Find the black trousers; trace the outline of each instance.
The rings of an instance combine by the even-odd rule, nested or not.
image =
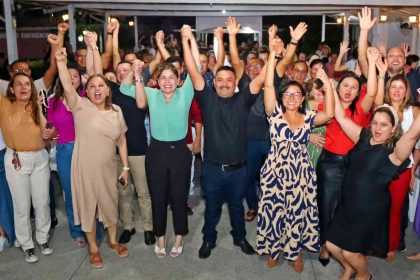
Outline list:
[[[171,205],[173,217],[174,229],[176,235],[186,235],[188,231],[187,206],[187,201],[190,184],[190,178],[192,158],[191,153],[186,144],[185,139],[177,141],[167,142],[163,142],[153,138],[146,154],[145,164],[148,186],[152,204],[153,224],[155,234],[159,237],[165,235],[166,231],[168,204]]]
[[[332,153],[324,149],[321,154],[316,168],[317,178],[317,195],[319,215],[320,231],[320,238],[321,244],[325,244],[327,231],[333,219],[338,202],[341,198],[341,193],[343,181],[346,169],[345,156]]]

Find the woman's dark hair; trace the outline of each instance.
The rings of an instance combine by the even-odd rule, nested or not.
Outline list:
[[[411,64],[419,61],[419,56],[414,54],[407,56],[406,60],[406,64],[408,65],[412,65]]]
[[[29,99],[28,103],[25,107],[25,109],[29,107],[30,107],[31,111],[32,118],[34,121],[35,125],[40,125],[39,111],[38,102],[38,94],[32,78],[28,75],[24,73],[20,72],[14,75],[10,81],[8,87],[6,94],[6,96],[12,103],[16,101],[16,97],[14,93],[12,93],[11,89],[14,85],[15,79],[19,76],[23,76],[27,77],[30,81],[31,87],[31,95]]]
[[[104,76],[100,74],[95,74],[91,76],[90,76],[87,81],[86,84],[86,88],[88,89],[89,84],[92,79],[98,77],[103,80],[107,87],[108,87],[109,93],[105,100],[105,110],[109,110],[118,111],[113,107],[112,102],[112,93],[108,79]]]
[[[298,87],[299,88],[301,92],[303,97],[306,99],[306,93],[304,87],[298,82],[293,80],[281,85],[279,89],[279,93],[278,100],[277,100],[281,107],[283,112],[287,111],[286,110],[285,106],[284,106],[282,101],[283,99],[283,95],[289,87],[294,86]],[[305,108],[304,103],[305,105],[305,100],[303,100],[302,105],[299,107],[298,112],[302,114],[306,113],[305,112]]]
[[[64,96],[64,89],[60,80],[58,77],[55,81],[54,92],[55,93],[54,95],[55,99],[53,103],[53,107],[52,109],[54,112],[57,108],[59,102]],[[73,69],[76,70],[79,74],[80,84],[76,91],[79,95],[83,88],[82,81],[81,73],[79,72],[77,68],[73,67],[68,67],[68,71],[69,69]]]
[[[341,77],[337,85],[337,87],[336,89],[338,93],[342,82],[347,78],[351,78],[356,79],[359,85],[358,92],[356,97],[352,102],[349,107],[349,108],[353,117],[355,110],[356,112],[356,105],[359,99],[360,93],[360,89],[361,87],[359,78],[354,72],[348,71]]]
[[[323,65],[323,63],[322,59],[316,59],[312,60],[310,64],[310,68],[312,68],[314,65],[321,64]]]
[[[389,116],[390,122],[393,128],[395,126],[395,130],[392,133],[390,137],[384,144],[385,145],[390,149],[394,149],[396,144],[399,139],[403,134],[402,128],[400,122],[396,124],[395,124],[396,120],[395,121],[394,116],[390,109],[386,107],[378,107],[374,112],[372,116],[372,121],[377,113],[385,113]],[[372,138],[371,129],[369,129],[369,134]]]

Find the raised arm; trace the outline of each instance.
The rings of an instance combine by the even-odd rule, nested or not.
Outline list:
[[[200,59],[200,54],[196,39],[191,28],[191,31],[189,35],[190,45],[191,51],[194,61],[197,66],[201,66]]]
[[[417,116],[409,130],[397,141],[394,151],[389,157],[393,164],[398,166],[402,164],[408,157],[412,153],[413,148],[420,136],[420,116]]]
[[[333,86],[327,75],[323,69],[321,69],[323,68],[319,69],[316,76],[322,81],[326,88],[325,92],[324,110],[317,113],[314,120],[314,124],[315,126],[319,126],[325,124],[331,120],[334,116],[334,109],[335,111],[334,105],[335,101],[334,100]]]
[[[224,65],[225,57],[225,52],[223,40],[223,36],[224,32],[223,28],[219,27],[217,27],[214,31],[214,35],[216,36],[218,44],[218,48],[217,52],[216,63],[212,70],[214,75],[216,74],[217,70],[218,69],[222,66]]]
[[[170,55],[164,44],[164,36],[165,36],[163,31],[161,30],[156,33],[156,44],[160,53],[161,54],[164,61],[166,61],[166,59],[170,57]]]
[[[64,95],[68,106],[71,108],[75,105],[78,95],[76,91],[73,87],[69,73],[66,65],[67,61],[67,55],[66,50],[65,48],[61,48],[57,50],[55,57],[57,64],[58,71],[60,80],[62,84],[64,91]]]
[[[94,69],[94,58],[92,46],[93,45],[92,40],[93,42],[93,37],[92,32],[86,32],[84,35],[84,42],[86,46],[87,51],[86,56],[86,73],[89,77],[90,76],[94,75],[95,70]],[[96,40],[95,42],[95,48],[96,46]]]
[[[350,138],[352,142],[356,143],[359,140],[360,134],[362,127],[353,122],[351,119],[346,116],[345,111],[340,101],[337,91],[333,88],[335,105],[334,107],[335,109],[335,115],[334,113],[335,118],[346,135]]]
[[[105,50],[103,54],[101,56],[101,64],[103,69],[107,69],[109,66],[111,62],[113,54],[113,33],[116,27],[115,23],[110,21],[107,25],[107,35],[105,43]]]
[[[369,70],[368,68],[367,92],[366,96],[364,98],[361,103],[361,106],[364,112],[366,113],[370,112],[376,96],[378,87],[378,82],[376,72],[376,60],[381,59],[380,57],[380,53],[378,49],[371,47],[370,47],[367,52],[368,62]]]
[[[159,50],[158,49],[154,58],[148,65],[150,74],[151,76],[160,64],[162,60],[162,58],[161,54]]]
[[[268,60],[266,68],[266,75],[264,85],[264,103],[266,114],[269,116],[271,116],[276,106],[277,102],[275,91],[274,81],[276,58],[276,54],[279,54],[284,47],[283,42],[278,38],[274,38],[270,43],[270,51]]]
[[[116,19],[112,19],[110,24],[114,24],[115,28],[113,32],[112,40],[112,58],[113,66],[114,72],[121,61],[121,59],[119,51],[119,38],[118,40],[119,34],[119,30],[120,26],[118,20]]]
[[[203,90],[205,86],[205,82],[203,77],[198,69],[193,57],[189,43],[190,34],[192,31],[191,32],[191,27],[187,25],[184,25],[181,30],[182,43],[184,56],[184,61],[188,72],[191,78],[194,88],[195,89],[199,91]]]
[[[384,103],[385,85],[385,76],[388,68],[388,64],[386,59],[383,60],[381,57],[376,61],[376,67],[379,73],[378,78],[378,88],[374,103],[375,106],[379,106],[383,104]]]
[[[297,46],[299,41],[306,32],[308,27],[306,23],[302,22],[300,22],[296,27],[294,30],[292,26],[289,26],[291,40],[287,47],[286,52],[282,60],[277,64],[276,69],[277,73],[279,77],[283,77],[284,74],[287,68],[290,64],[292,61],[296,51]]]
[[[375,25],[377,18],[372,19],[371,14],[371,9],[367,7],[363,7],[361,12],[358,13],[359,20],[360,30],[358,45],[358,59],[359,65],[363,75],[367,77],[369,69],[367,58],[368,40],[368,34],[370,29]]]
[[[240,80],[244,72],[245,68],[244,62],[239,58],[237,42],[237,40],[236,36],[240,29],[240,24],[236,24],[236,19],[233,17],[228,17],[227,21],[226,22],[227,31],[229,35],[229,54],[230,56],[231,64],[236,74],[237,79]],[[223,50],[223,42],[220,47],[220,42],[219,45],[219,52]],[[223,32],[221,37],[223,41]]]
[[[343,71],[347,71],[348,69],[348,68],[344,63],[343,65],[343,61],[345,54],[351,49],[348,47],[349,43],[346,39],[345,41],[341,42],[340,45],[339,54],[335,63],[334,67],[334,71],[338,72]]]
[[[133,64],[132,68],[134,75],[135,80],[136,102],[138,108],[143,109],[147,107],[147,98],[142,75],[142,69],[144,65],[144,64],[141,60],[136,59]]]

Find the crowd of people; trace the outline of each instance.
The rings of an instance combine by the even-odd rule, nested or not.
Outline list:
[[[88,246],[89,262],[96,269],[104,266],[97,241],[104,227],[108,233],[108,247],[120,257],[127,257],[129,253],[125,245],[136,231],[132,200],[135,195],[140,211],[145,244],[152,246],[157,257],[166,258],[166,234],[168,206],[171,210],[175,237],[169,255],[176,258],[183,253],[184,237],[189,232],[188,217],[192,212],[187,199],[194,185],[194,160],[199,153],[203,160],[200,177],[205,203],[202,245],[197,252],[200,259],[209,258],[217,243],[217,227],[225,201],[228,205],[233,244],[246,254],[268,255],[267,264],[270,268],[277,265],[281,256],[292,263],[295,271],[302,272],[304,267],[302,249],[319,253],[319,260],[324,267],[333,256],[345,269],[339,279],[372,279],[365,257],[374,256],[393,261],[397,252],[405,249],[404,236],[410,212],[420,238],[420,203],[408,196],[414,191],[416,172],[420,157],[420,118],[419,114],[420,74],[417,55],[411,54],[406,43],[386,49],[385,44],[370,46],[367,35],[377,21],[366,6],[359,14],[360,33],[357,51],[345,58],[350,49],[347,41],[341,43],[338,54],[323,42],[314,54],[299,52],[302,37],[313,27],[302,22],[290,29],[290,42],[282,42],[275,24],[268,29],[268,47],[237,42],[240,26],[232,16],[226,20],[226,30],[229,40],[225,48],[223,27],[214,29],[214,50],[197,41],[190,26],[182,26],[179,40],[160,31],[138,52],[119,50],[119,22],[114,18],[108,25],[104,54],[99,53],[97,33],[88,31],[84,36],[85,47],[72,52],[63,47],[68,26],[65,22],[59,24],[57,34],[47,36],[51,48],[48,68],[42,78],[34,81],[27,61],[17,60],[10,65],[10,81],[0,80],[0,250],[7,244],[22,248],[27,263],[38,261],[32,236],[31,215],[35,218],[36,240],[43,255],[54,253],[49,244],[49,230],[55,225],[54,198],[50,181],[49,153],[55,146],[58,176],[64,195],[70,235],[78,247]],[[246,223],[257,218],[257,236],[254,247],[246,238]],[[124,230],[117,239],[117,224],[120,219]],[[407,256],[409,260],[420,261],[420,253]]]

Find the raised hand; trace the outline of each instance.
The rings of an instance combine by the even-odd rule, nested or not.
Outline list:
[[[155,36],[156,41],[157,45],[163,45],[164,43],[165,34],[163,34],[165,33],[161,30],[157,32]]]
[[[377,18],[376,17],[372,19],[371,17],[372,13],[371,9],[367,7],[363,7],[361,13],[359,12],[358,11],[359,23],[361,30],[368,31],[374,26],[377,20]]]
[[[239,33],[240,28],[240,24],[237,24],[236,21],[235,17],[228,17],[227,21],[226,22],[227,31],[229,35],[237,35],[235,34]]]
[[[380,53],[378,49],[374,47],[369,47],[367,50],[367,56],[369,64],[371,63],[375,64],[379,57],[380,57]]]
[[[270,26],[268,30],[269,38],[269,40],[271,40],[275,38],[277,34],[278,30],[278,27],[274,24]]]
[[[289,26],[290,34],[292,41],[296,43],[297,42],[298,42],[307,31],[308,26],[306,23],[302,22],[300,22],[296,27],[294,30],[292,26]]]
[[[187,25],[184,24],[181,29],[181,36],[183,40],[189,40],[191,38],[192,32],[191,26]]]
[[[214,29],[214,35],[218,40],[222,40],[223,42],[223,38],[224,30],[222,27],[218,27]]]
[[[375,64],[377,69],[378,69],[379,74],[382,76],[384,76],[386,73],[388,68],[388,64],[386,59],[382,60],[381,58],[377,60]]]
[[[384,42],[378,42],[378,43],[377,47],[381,55],[384,57],[386,56],[387,48],[386,43]]]
[[[344,41],[340,43],[340,48],[339,52],[340,54],[344,54],[348,52],[351,49],[347,46],[349,46],[349,42],[348,40],[344,40]]]
[[[144,64],[144,62],[138,59],[134,60],[132,67],[133,72],[135,77],[139,77],[141,75]]]
[[[402,42],[400,45],[401,48],[404,52],[405,57],[409,56],[410,54],[409,48],[409,44],[406,42]]]
[[[59,44],[59,40],[57,35],[51,34],[49,34],[47,38],[48,43],[52,46],[55,45],[55,46]]]
[[[66,63],[67,61],[67,57],[66,48],[59,48],[56,52],[55,57],[57,62],[62,62]]]
[[[86,45],[92,48],[96,47],[97,40],[97,36],[96,32],[86,32],[86,34],[84,36],[84,40]]]
[[[64,33],[62,34],[66,33],[69,28],[69,24],[66,22],[63,22],[59,23],[57,27],[58,28],[58,32],[60,33]]]
[[[330,83],[330,80],[324,69],[320,68],[317,72],[316,74],[316,78],[320,79],[324,84],[325,86],[328,83]]]

